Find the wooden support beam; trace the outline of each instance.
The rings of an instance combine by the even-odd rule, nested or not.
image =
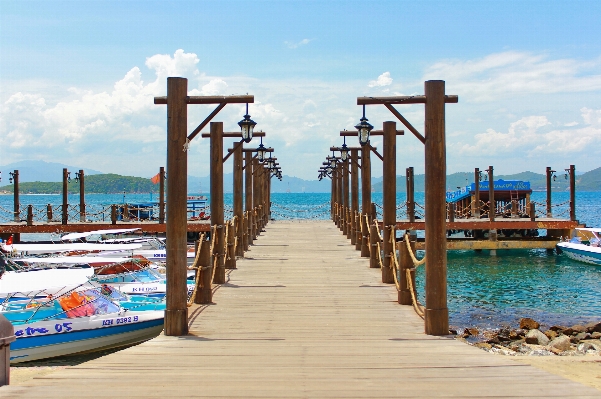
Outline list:
[[[253,244],[253,240],[252,227],[254,223],[253,206],[253,154],[249,152],[245,152],[245,157],[245,210],[248,216],[247,219],[247,231],[246,248]]]
[[[20,222],[20,210],[19,187],[19,170],[14,170],[12,174],[13,184],[13,203],[14,201],[13,212],[14,212],[13,219],[14,222]]]
[[[384,134],[383,139],[383,151],[384,155],[383,164],[383,180],[385,183],[383,186],[383,215],[382,219],[383,225],[383,243],[382,247],[384,252],[383,265],[381,273],[383,283],[394,284],[394,261],[391,257],[392,255],[396,256],[395,246],[390,238],[395,236],[396,220],[396,122],[386,121],[383,125]]]
[[[427,92],[425,95],[407,96],[379,97],[357,97],[357,105],[389,104],[426,104],[429,102],[429,98],[427,96]],[[443,99],[445,101],[442,103],[458,103],[458,95],[445,95]],[[428,102],[426,99],[428,98]]]
[[[62,224],[64,225],[68,224],[68,172],[67,168],[63,168],[62,194]]]
[[[187,78],[168,77],[167,82],[168,101],[167,106],[167,169],[170,175],[167,184],[167,197],[169,201],[169,208],[167,216],[166,232],[167,236],[166,253],[167,264],[166,271],[167,276],[165,322],[165,335],[174,336],[188,335],[187,288],[187,239],[186,232],[187,210],[187,153],[181,151],[186,141],[187,121],[187,107],[186,103],[187,89]]]
[[[361,219],[362,230],[363,232],[361,247],[361,257],[370,257],[370,252],[369,241],[370,227],[366,220],[365,216],[369,215],[371,208],[371,162],[370,157],[371,149],[367,145],[362,147],[361,152],[362,161],[361,174],[361,182],[362,186],[361,191],[362,200]]]
[[[447,99],[445,95],[445,81],[425,81],[425,96],[427,100],[425,107],[425,197],[426,251],[427,255],[426,270],[426,288],[425,331],[427,335],[447,335],[449,331],[449,325],[447,301],[447,267],[446,244],[446,155],[445,132],[445,103]]]
[[[226,103],[224,104],[233,103],[254,103],[254,95],[240,95],[238,96],[186,96],[185,104],[217,104]],[[168,96],[158,96],[154,98],[154,104],[159,104],[168,105]]]
[[[425,144],[425,140],[424,136],[420,133],[411,125],[409,121],[404,118],[391,104],[387,103],[383,104],[406,126],[423,144]]]
[[[240,256],[241,258],[244,254],[243,241],[243,195],[243,151],[242,153],[243,146],[241,141],[234,151],[233,170],[233,201],[234,215],[236,218],[236,235],[238,244],[236,248],[235,256]]]
[[[80,222],[85,222],[86,216],[85,192],[85,181],[84,170],[79,170],[78,176],[77,176],[79,181],[80,201],[79,207],[80,213]]]
[[[223,122],[211,122],[210,127],[211,175],[210,179],[211,189],[210,201],[211,221],[211,226],[217,226],[215,245],[212,256],[217,259],[213,283],[217,284],[221,284],[225,283],[225,231],[224,220],[223,197],[223,164],[222,160],[223,148]]]
[[[165,222],[165,168],[160,166],[159,175],[159,212],[159,223],[162,224]]]
[[[356,216],[358,211],[358,200],[359,196],[358,189],[358,165],[357,161],[359,150],[361,148],[350,148],[350,163],[351,169],[350,173],[351,179],[351,242],[352,245],[357,245],[357,233],[359,229]]]

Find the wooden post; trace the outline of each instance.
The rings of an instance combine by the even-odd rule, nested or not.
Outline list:
[[[210,143],[211,163],[210,168],[211,172],[210,181],[211,188],[210,197],[211,219],[211,225],[217,225],[217,230],[215,239],[215,247],[213,251],[213,256],[217,258],[217,267],[214,276],[213,284],[221,284],[225,283],[225,252],[224,243],[225,235],[223,201],[223,122],[210,122]]]
[[[357,239],[358,226],[357,223],[358,201],[358,148],[354,148],[350,150],[351,164],[351,231],[351,244],[356,246],[358,240]]]
[[[124,203],[123,206],[122,220],[129,223],[130,219],[129,207],[127,203]]]
[[[243,145],[241,143],[234,152],[233,167],[233,202],[236,231],[237,243],[235,256],[244,256],[243,239],[243,202],[242,198],[243,194],[243,151],[242,153]]]
[[[160,172],[159,170],[160,177],[159,181],[160,185],[159,200],[159,224],[164,224],[165,222],[165,192],[164,188],[165,182],[165,171],[164,167],[160,167]]]
[[[449,325],[447,301],[447,273],[445,201],[446,195],[446,155],[445,132],[445,81],[425,81],[425,95],[427,100],[425,106],[425,225],[426,233],[425,247],[428,260],[426,264],[426,291],[425,332],[429,335],[447,335],[449,331]]]
[[[349,234],[348,216],[349,202],[349,159],[341,161],[342,183],[342,201],[343,211],[342,216],[343,220],[342,229],[344,235],[348,238]]]
[[[335,195],[336,191],[335,176],[333,171],[332,170],[331,177],[331,202],[330,206],[331,210],[331,218],[335,223]]]
[[[411,223],[415,222],[415,213],[414,180],[414,168],[409,166],[406,170],[406,178],[407,188],[406,186],[407,194],[407,214],[408,218]]]
[[[398,293],[398,303],[404,305],[412,305],[412,298],[409,283],[406,276],[407,270],[413,268],[413,262],[410,256],[409,251],[403,237],[402,236],[402,240],[398,243],[399,247],[399,255],[400,277],[399,275],[400,290]],[[415,245],[414,244],[410,250],[415,251]]]
[[[552,176],[553,172],[550,167],[546,167],[546,214],[548,218],[552,218]]]
[[[33,205],[28,205],[27,208],[27,226],[32,226],[33,224]]]
[[[242,245],[243,247],[243,252],[247,251],[248,249],[248,220],[248,213],[246,210],[243,214],[243,217],[241,226],[243,237]]]
[[[576,209],[575,186],[576,182],[575,177],[575,165],[570,165],[569,171],[570,183],[570,220],[572,221],[576,221]]]
[[[258,226],[260,218],[259,208],[260,204],[260,192],[259,194],[260,186],[260,168],[259,163],[257,158],[253,158],[253,206],[254,211],[252,231],[253,240],[256,239],[259,232]]]
[[[361,257],[370,257],[370,252],[369,242],[368,240],[370,228],[364,216],[369,215],[371,207],[371,166],[370,157],[371,149],[367,144],[361,148],[361,182],[362,186],[361,191],[362,202],[361,221],[363,234],[361,248]]]
[[[253,209],[253,169],[254,163],[252,159],[253,156],[251,152],[246,152],[245,155],[245,209],[247,213],[247,230],[246,249],[253,244],[253,236],[252,227],[254,222]]]
[[[79,174],[78,177],[79,181],[80,201],[79,207],[80,209],[80,222],[85,222],[86,218],[85,197],[85,187],[84,170],[79,170]]]
[[[166,224],[166,287],[165,336],[177,336],[188,335],[187,286],[187,153],[183,151],[187,136],[187,79],[176,77],[167,77],[167,169],[170,173],[170,177],[167,183],[167,197],[169,201]]]
[[[195,298],[195,303],[200,304],[208,304],[212,303],[212,283],[211,279],[212,275],[210,246],[210,240],[203,242],[200,250],[199,267],[203,267],[200,273],[200,277],[197,283],[201,285],[197,289],[197,294]]]
[[[396,122],[387,121],[383,123],[383,180],[386,184],[383,184],[383,215],[382,219],[383,223],[383,245],[384,259],[383,257],[382,279],[382,283],[394,283],[394,259],[390,256],[396,256],[396,245],[391,242],[396,233],[396,137],[397,133],[396,128]]]
[[[457,204],[450,202],[452,203],[448,203],[448,218],[450,223],[453,223],[455,220],[455,205]]]
[[[370,246],[370,268],[380,268],[379,264],[378,259],[379,254],[377,253],[378,247],[377,245],[379,241],[378,231],[379,227],[374,219],[370,225],[370,232],[369,236]]]
[[[530,201],[529,206],[530,220],[533,221],[537,220],[536,219],[536,214],[535,203]]]
[[[63,168],[63,172],[62,193],[62,224],[65,225],[68,223],[68,173],[67,168]]]
[[[475,218],[480,218],[480,172],[479,168],[475,168],[474,178],[475,180],[475,205],[473,214]]]
[[[48,223],[52,222],[53,216],[53,211],[52,206],[51,204],[47,204],[47,221]]]
[[[12,178],[13,178],[14,190],[13,195],[14,193],[14,216],[13,218],[14,222],[20,222],[20,210],[19,187],[19,170],[14,170]]]
[[[227,247],[226,252],[225,269],[236,269],[236,255],[234,251],[235,240],[236,238],[234,226],[230,223],[228,223],[226,229],[227,227]]]
[[[338,180],[338,212],[339,210],[338,217],[338,226],[342,233],[344,231],[344,203],[345,205],[344,198],[345,189],[344,180],[344,169],[343,162],[337,162],[337,168],[339,177]]]
[[[489,166],[488,170],[489,186],[489,219],[490,223],[495,221],[496,211],[496,206],[494,194],[494,179],[493,166]]]
[[[117,221],[117,206],[116,204],[112,204],[111,207],[111,223],[112,225],[116,225]]]

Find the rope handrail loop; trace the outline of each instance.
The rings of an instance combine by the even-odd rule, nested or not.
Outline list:
[[[195,280],[194,285],[194,289],[187,303],[187,307],[190,307],[194,302],[197,292],[198,284],[200,277],[202,267],[199,267],[200,255],[205,236],[205,233],[202,233],[199,239],[199,243],[196,254],[194,262],[191,268],[196,270]],[[202,279],[200,280],[200,283],[202,287]]]

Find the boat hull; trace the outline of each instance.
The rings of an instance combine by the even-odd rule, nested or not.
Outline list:
[[[102,350],[135,344],[156,337],[163,330],[164,316],[164,311],[148,311],[144,312],[126,312],[122,315],[114,314],[68,319],[50,320],[14,326],[17,340],[10,344],[10,363],[17,363],[85,352]]]
[[[565,255],[569,258],[578,261],[590,264],[601,266],[601,248],[588,246],[588,245],[565,242],[559,243],[556,247],[560,253]]]

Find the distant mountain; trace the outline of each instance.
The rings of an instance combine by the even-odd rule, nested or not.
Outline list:
[[[509,175],[495,175],[493,179],[529,181],[532,189],[535,191],[546,191],[546,175],[527,171]],[[576,191],[601,191],[601,167],[576,176]],[[474,182],[474,172],[458,172],[447,176],[447,191],[453,191],[459,187],[465,186]],[[569,175],[567,180],[565,170],[555,172],[556,177],[551,184],[552,190],[561,191],[569,191]],[[425,191],[425,175],[420,174],[414,176],[415,187],[415,191]],[[406,177],[401,175],[397,177],[397,192],[406,192]],[[371,183],[375,192],[382,192],[382,183]]]
[[[102,174],[102,172],[86,168],[66,165],[58,163],[41,161],[39,160],[28,160],[26,161],[21,161],[1,166],[0,169],[3,173],[3,183],[8,181],[9,173],[15,170],[19,170],[19,182],[53,182],[62,181],[63,168],[67,168],[71,173],[71,177],[74,178],[76,173],[81,169],[83,169],[86,176],[93,175]]]
[[[110,194],[126,192],[127,193],[141,193],[158,192],[160,186],[154,184],[147,178],[124,176],[113,174],[98,174],[85,177],[85,193],[95,193]],[[23,193],[40,194],[57,194],[62,193],[62,182],[19,182],[19,192]],[[79,185],[72,180],[68,187],[69,193],[79,193]],[[11,184],[0,187],[0,191],[13,192],[14,184]]]

